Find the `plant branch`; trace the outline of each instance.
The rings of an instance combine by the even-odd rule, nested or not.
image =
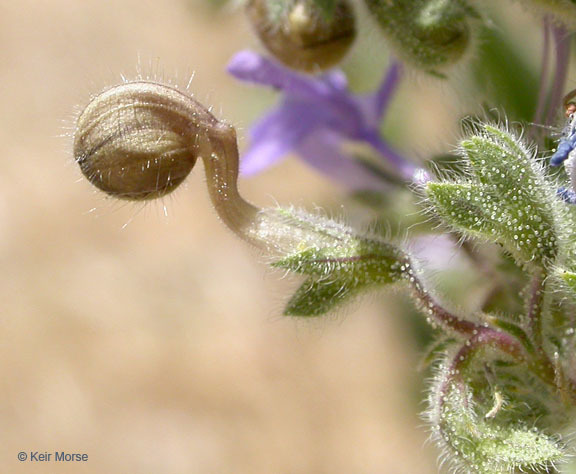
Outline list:
[[[545,285],[541,269],[533,277],[528,289],[529,295],[527,309],[527,317],[528,329],[531,337],[538,350],[542,350],[543,342],[542,312],[543,308],[544,285]]]

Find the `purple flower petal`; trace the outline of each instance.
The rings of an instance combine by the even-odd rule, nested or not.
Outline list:
[[[357,104],[357,108],[361,109],[366,126],[375,129],[379,129],[385,112],[393,97],[399,82],[402,70],[400,63],[393,61],[387,70],[379,88],[374,93],[354,98]]]
[[[402,68],[401,63],[393,59],[379,88],[373,96],[374,106],[374,111],[379,123],[383,117],[400,81],[402,74]]]
[[[386,142],[381,137],[379,131],[371,131],[367,130],[365,134],[360,138],[369,144],[389,163],[393,166],[399,176],[406,181],[413,181],[417,176],[419,180],[425,179],[425,176],[420,176],[419,174],[422,170],[416,167],[416,165],[406,159]]]
[[[379,128],[384,113],[398,84],[401,74],[401,64],[393,60],[384,78],[381,86],[375,93],[362,97],[356,97],[348,91],[346,77],[341,71],[335,70],[318,77],[300,74],[260,55],[249,51],[242,51],[234,56],[228,66],[228,71],[238,79],[279,89],[283,92],[284,101],[276,110],[262,119],[252,131],[252,142],[241,162],[242,174],[254,174],[275,163],[289,152],[299,153],[307,161],[322,172],[354,189],[382,189],[383,181],[351,157],[342,152],[341,145],[347,141],[358,141],[370,144],[393,168],[397,175],[406,181],[425,180],[428,175],[391,148],[380,136]]]
[[[319,77],[308,76],[294,71],[251,51],[241,51],[234,56],[227,67],[229,73],[241,80],[273,87],[282,91],[286,97],[296,100],[305,100],[309,102],[309,110],[321,108],[325,110],[325,119],[329,121],[328,126],[340,130],[343,134],[354,135],[357,131],[359,125],[363,123],[362,113],[354,97],[349,94],[345,75],[340,71],[335,70]]]
[[[322,80],[323,80],[333,88],[334,92],[340,93],[347,92],[348,88],[348,83],[347,78],[344,72],[338,69],[333,70],[328,72],[321,76]]]
[[[241,51],[234,56],[227,66],[227,71],[238,79],[248,82],[269,86],[283,90],[285,93],[304,98],[308,98],[317,99],[318,96],[324,96],[330,93],[330,87],[322,81],[320,81],[316,78],[303,75],[293,71],[252,51]]]
[[[251,130],[251,144],[241,160],[241,172],[245,175],[255,174],[274,164],[290,151],[297,149],[306,136],[314,132],[322,118],[318,116],[322,109],[311,110],[307,103],[286,101],[279,107],[259,121]]]
[[[303,141],[298,149],[299,154],[307,163],[332,179],[337,181],[353,190],[369,190],[382,191],[385,187],[385,183],[367,169],[357,162],[349,155],[342,152],[342,142],[341,138],[338,134],[325,130],[317,130],[315,134],[308,137]]]

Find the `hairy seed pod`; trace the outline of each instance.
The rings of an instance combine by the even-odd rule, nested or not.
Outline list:
[[[257,233],[261,220],[257,218],[260,209],[245,201],[238,191],[239,156],[235,128],[218,120],[201,104],[188,95],[170,86],[144,81],[135,81],[113,87],[96,96],[79,116],[74,141],[74,155],[83,173],[93,185],[112,196],[121,199],[141,200],[157,198],[174,190],[188,175],[199,157],[203,161],[209,195],[215,209],[222,221],[240,237],[258,246],[265,245]]]
[[[190,97],[171,87],[151,82],[137,81],[119,85],[105,91],[93,99],[79,116],[74,141],[74,156],[83,173],[93,185],[114,197],[133,200],[151,199],[167,194],[176,188],[190,173],[198,156],[197,138],[208,127],[213,126],[218,122],[203,106]]]
[[[351,47],[356,35],[355,20],[353,9],[347,0],[336,0],[332,9],[328,12],[323,11],[313,0],[290,0],[280,13],[271,10],[269,0],[248,0],[246,8],[247,14],[257,34],[266,48],[281,62],[289,67],[306,72],[310,72],[327,69],[339,63]]]

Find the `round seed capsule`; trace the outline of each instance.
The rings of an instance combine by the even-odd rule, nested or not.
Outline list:
[[[117,198],[139,200],[156,198],[171,192],[188,176],[198,157],[197,139],[207,128],[215,125],[217,121],[203,106],[187,95],[169,86],[145,81],[136,81],[119,85],[105,91],[91,101],[78,118],[74,141],[74,157],[87,179],[99,189]]]
[[[310,72],[327,69],[339,63],[351,47],[356,35],[354,12],[347,0],[337,0],[333,10],[328,13],[322,12],[313,0],[294,0],[280,16],[275,12],[271,12],[269,7],[270,2],[266,0],[248,0],[246,8],[247,14],[257,34],[264,45],[278,60],[287,66],[301,71]]]

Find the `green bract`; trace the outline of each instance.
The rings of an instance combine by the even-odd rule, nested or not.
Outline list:
[[[573,330],[566,330],[572,322],[571,307],[565,300],[565,294],[576,302],[576,273],[572,271],[574,259],[573,219],[565,203],[555,194],[559,184],[549,178],[543,165],[536,159],[535,152],[525,145],[519,137],[507,130],[490,124],[480,124],[460,143],[460,152],[468,168],[467,178],[459,181],[429,182],[425,188],[433,211],[443,223],[462,235],[500,244],[531,279],[524,292],[524,315],[486,316],[487,325],[497,330],[487,338],[477,332],[443,361],[431,398],[430,419],[441,444],[456,455],[454,463],[466,472],[503,473],[522,471],[541,472],[549,470],[565,457],[565,449],[558,439],[546,433],[559,433],[566,422],[565,409],[576,400],[571,374],[570,362],[575,343]],[[512,339],[523,348],[514,354],[488,352],[486,348],[496,343],[505,347]],[[494,395],[498,403],[491,402]]]
[[[300,242],[283,258],[273,264],[274,267],[283,268],[308,277],[289,302],[285,310],[286,315],[299,316],[313,316],[322,315],[360,292],[377,286],[395,283],[410,276],[411,266],[407,256],[394,246],[378,238],[359,235],[349,228],[333,221],[290,210],[282,210],[286,224],[293,227],[293,232],[297,234],[305,231]]]
[[[474,24],[479,16],[465,0],[390,0],[386,1],[376,0],[365,0],[366,4],[381,28],[384,35],[399,56],[407,62],[423,70],[439,76],[445,68],[461,60],[472,42],[474,34]]]
[[[427,192],[434,209],[444,222],[463,234],[500,243],[513,255],[519,264],[542,267],[549,267],[559,254],[559,241],[566,232],[562,217],[562,205],[557,198],[552,184],[546,181],[543,168],[536,160],[533,153],[529,150],[512,134],[491,125],[483,125],[470,137],[461,142],[460,150],[470,167],[471,180],[464,182],[428,183]]]
[[[454,383],[447,386],[433,416],[433,430],[440,443],[457,454],[457,460],[452,464],[461,472],[471,472],[481,474],[496,474],[501,473],[547,471],[565,456],[565,449],[557,440],[517,421],[505,420],[503,423],[501,411],[507,410],[508,400],[503,399],[499,392],[495,393],[493,406],[482,413],[481,409],[463,385]]]

